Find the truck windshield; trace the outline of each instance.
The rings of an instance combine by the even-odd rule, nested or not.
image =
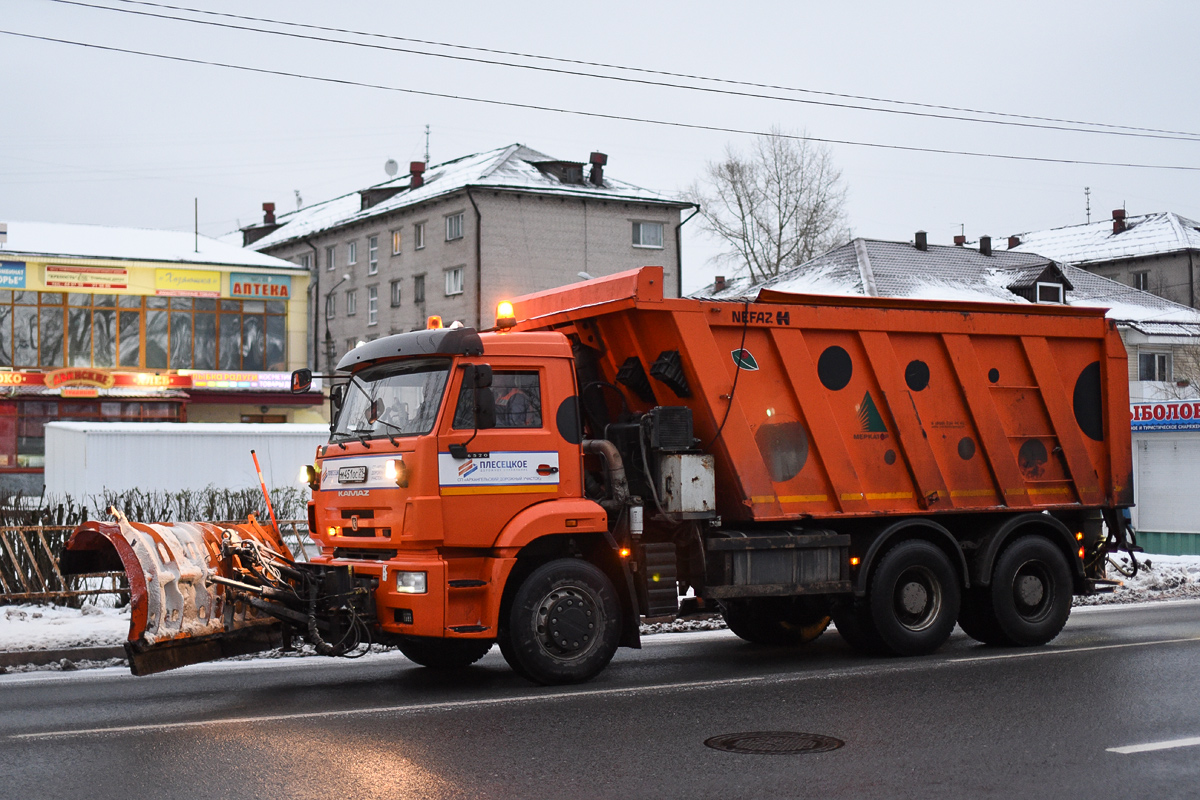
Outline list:
[[[450,363],[448,359],[423,359],[421,360],[386,364],[361,370],[352,377],[331,438],[335,442],[353,439],[421,435],[429,433],[433,428],[446,386]]]

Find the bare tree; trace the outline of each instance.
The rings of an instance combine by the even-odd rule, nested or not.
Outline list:
[[[758,136],[749,152],[744,154],[727,145],[723,160],[708,163],[703,179],[692,185],[690,196],[701,208],[704,229],[724,242],[728,248],[717,258],[735,263],[738,270],[746,269],[753,281],[763,280],[813,258],[850,238],[845,209],[846,191],[840,170],[833,164],[828,148],[801,138],[795,138],[775,127],[770,135]]]

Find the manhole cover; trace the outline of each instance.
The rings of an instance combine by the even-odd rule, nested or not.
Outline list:
[[[707,739],[704,744],[713,749],[742,754],[798,754],[830,751],[842,747],[845,742],[832,737],[815,734],[791,732],[751,732],[720,735]]]

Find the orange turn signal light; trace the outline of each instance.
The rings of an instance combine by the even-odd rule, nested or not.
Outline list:
[[[1083,547],[1080,547],[1078,551],[1078,557],[1082,560],[1085,556],[1085,551]]]
[[[1085,535],[1081,532],[1077,532],[1075,537],[1077,541],[1082,541]]]
[[[860,557],[851,557],[849,562],[851,566],[858,566],[860,563]]]
[[[329,526],[327,530],[327,536],[334,536],[338,535],[339,529],[335,526]]]
[[[620,548],[619,553],[620,558],[628,558],[631,554],[631,550],[628,548]]]

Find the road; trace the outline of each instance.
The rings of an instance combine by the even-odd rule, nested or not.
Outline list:
[[[912,659],[875,659],[856,656],[832,630],[802,651],[755,648],[722,631],[647,637],[641,652],[623,650],[599,679],[578,687],[535,688],[511,673],[495,649],[478,666],[457,675],[422,669],[391,653],[354,663],[321,659],[205,665],[142,679],[113,670],[0,676],[0,798],[53,798],[483,798],[1023,797],[1195,797],[1200,791],[1200,741],[1163,748],[1160,743],[1200,736],[1200,601],[1076,610],[1062,635],[1047,647],[1025,650],[982,647],[958,632],[936,655]],[[824,752],[764,755],[723,752],[704,745],[713,736],[750,732],[799,732],[835,737],[845,746]],[[1151,744],[1132,753],[1109,750]]]

